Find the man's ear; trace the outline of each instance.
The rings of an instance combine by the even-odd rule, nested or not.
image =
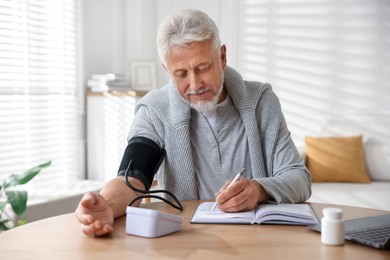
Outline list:
[[[226,49],[226,45],[224,43],[221,47],[221,50],[220,55],[222,68],[223,68],[224,70],[227,65]]]

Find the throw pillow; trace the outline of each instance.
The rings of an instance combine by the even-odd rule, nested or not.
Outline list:
[[[307,148],[305,158],[306,165],[311,173],[313,182],[355,182],[366,183],[371,181],[366,172],[364,152],[363,144],[361,135],[358,136],[350,137],[305,137],[305,142]]]

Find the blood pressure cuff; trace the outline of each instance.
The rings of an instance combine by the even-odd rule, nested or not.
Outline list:
[[[124,153],[118,172],[117,176],[125,176],[127,170],[128,172],[127,177],[134,177],[140,179],[143,183],[147,192],[150,188],[155,174],[159,168],[166,154],[164,149],[159,147],[155,142],[147,138],[143,137],[133,137],[129,141]]]

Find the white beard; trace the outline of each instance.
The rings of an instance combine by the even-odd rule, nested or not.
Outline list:
[[[205,113],[215,110],[224,88],[223,84],[224,74],[224,70],[221,69],[220,75],[221,81],[222,81],[218,90],[215,96],[209,101],[203,101],[203,100],[197,103],[196,104],[192,103],[188,100],[186,101],[189,103],[190,107],[198,111],[198,112]],[[202,89],[197,91],[198,92],[202,91]]]
[[[221,95],[223,90],[223,85],[222,83],[216,94],[210,101],[206,101],[202,100],[195,104],[190,102],[191,101],[186,101],[189,103],[190,107],[202,113],[206,113],[215,110]]]

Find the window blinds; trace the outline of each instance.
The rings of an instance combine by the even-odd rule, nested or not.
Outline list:
[[[343,128],[336,134],[361,133],[371,135],[389,144],[390,135],[390,2],[386,0],[248,0],[240,2],[240,13],[239,68],[246,79],[271,83],[280,100],[292,136],[297,145],[302,146],[304,135],[315,135],[330,134],[329,128],[337,125]],[[354,131],[347,130],[354,127]]]
[[[78,105],[79,101],[78,86],[78,9],[76,0],[51,0],[21,1],[0,1],[0,181],[12,173],[20,173],[33,166],[52,160],[52,165],[37,176],[36,181],[43,183],[50,180],[61,180],[74,178],[79,173],[80,157],[80,151],[79,147],[80,133],[78,118]]]

